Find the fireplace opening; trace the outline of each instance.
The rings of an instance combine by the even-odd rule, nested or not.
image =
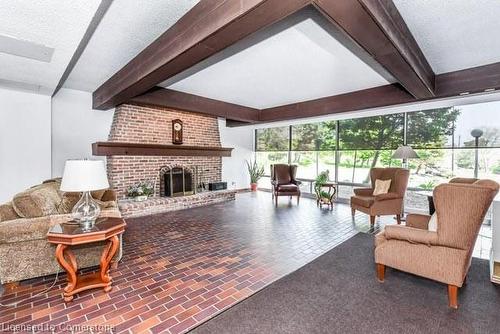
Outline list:
[[[162,168],[160,177],[163,188],[161,192],[160,192],[162,196],[171,197],[175,197],[182,196],[191,195],[195,193],[195,189],[194,185],[196,177],[190,169],[182,167],[174,167],[172,168]]]

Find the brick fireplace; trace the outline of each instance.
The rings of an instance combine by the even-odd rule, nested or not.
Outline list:
[[[170,156],[108,155],[107,160],[107,171],[110,184],[117,193],[120,200],[120,206],[126,214],[130,211],[140,211],[147,207],[155,212],[191,207],[190,199],[193,207],[234,198],[234,192],[227,191],[216,194],[203,194],[198,191],[200,186],[213,182],[221,181],[222,160],[221,156]],[[190,146],[215,147],[221,147],[217,118],[198,114],[159,107],[131,105],[126,104],[116,107],[108,141],[112,142],[172,145],[172,120],[179,119],[183,121],[183,145]],[[148,181],[155,184],[155,196],[150,203],[132,204],[126,197],[128,187],[136,184],[141,181]],[[192,185],[184,185],[183,191],[189,196],[182,197],[182,206],[178,206],[178,196],[181,190],[177,182],[175,196],[163,197],[170,194],[166,187],[171,187],[171,182],[186,180],[187,171],[192,179]],[[137,215],[137,212],[130,212],[130,215]],[[167,185],[165,179],[168,175],[169,180]],[[161,211],[156,206],[162,206]]]

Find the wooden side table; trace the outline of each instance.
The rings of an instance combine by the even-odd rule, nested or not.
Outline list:
[[[333,211],[333,205],[335,197],[336,193],[337,195],[337,190],[338,184],[334,182],[326,182],[326,183],[322,185],[321,189],[325,189],[324,188],[328,189],[328,197],[326,198],[321,197],[318,193],[317,196],[317,206],[321,207],[322,209],[322,205],[328,205],[329,209]]]
[[[112,281],[109,272],[110,264],[119,247],[119,235],[125,231],[126,222],[120,218],[102,218],[97,220],[95,225],[90,231],[83,231],[79,225],[65,223],[54,225],[49,231],[47,235],[48,242],[57,245],[56,250],[56,258],[59,263],[67,272],[68,282],[63,294],[65,303],[73,300],[75,294],[85,290],[97,288],[104,288],[104,292],[109,292],[112,288]],[[107,241],[100,260],[100,269],[98,272],[81,275],[76,274],[78,269],[76,258],[71,250],[70,246],[99,242],[100,241]]]

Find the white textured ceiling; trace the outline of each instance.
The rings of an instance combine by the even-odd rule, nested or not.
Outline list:
[[[45,62],[0,52],[0,86],[15,87],[50,95],[56,86],[79,43],[100,2],[99,0],[72,1],[50,0],[39,1],[27,0],[0,0],[0,34],[55,49],[50,62]]]
[[[243,40],[160,85],[175,90],[260,109],[355,91],[388,84],[392,79],[387,80],[381,75],[375,71],[352,53],[335,38],[332,25],[314,10],[307,9]]]
[[[430,64],[436,74],[443,73],[492,63],[500,62],[500,39],[498,35],[500,31],[500,0],[394,0],[395,4]]]
[[[115,0],[106,13],[85,50],[63,87],[87,91],[93,91],[101,85],[177,21],[199,1],[197,0]]]

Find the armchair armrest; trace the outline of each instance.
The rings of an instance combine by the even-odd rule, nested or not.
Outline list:
[[[362,196],[371,196],[373,193],[373,189],[371,188],[355,188],[354,191],[355,195]]]
[[[399,199],[403,198],[402,196],[396,193],[387,193],[383,194],[377,195],[375,197],[375,201],[381,201],[395,199]]]
[[[427,230],[428,226],[431,216],[427,215],[417,214],[408,214],[406,218],[406,226],[409,227],[425,230]]]
[[[296,180],[292,180],[292,183],[298,186],[302,184],[302,181]]]
[[[385,226],[384,231],[385,237],[388,239],[395,239],[405,241],[412,243],[416,243],[430,245],[436,245],[438,240],[438,236],[436,232],[435,232],[404,226],[395,225]]]

